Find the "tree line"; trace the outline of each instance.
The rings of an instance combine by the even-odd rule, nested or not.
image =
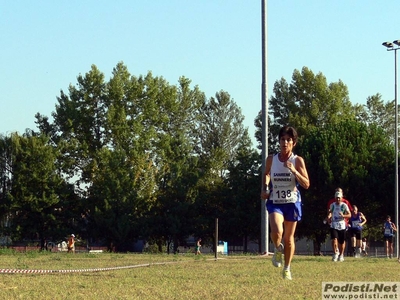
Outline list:
[[[219,237],[231,244],[243,245],[247,252],[247,241],[260,241],[259,195],[261,178],[261,116],[255,116],[257,150],[253,147],[241,110],[227,92],[222,90],[209,98],[187,78],[181,77],[176,85],[172,85],[163,78],[154,76],[150,73],[137,77],[130,74],[123,62],[116,64],[109,81],[94,64],[86,74],[78,76],[76,85],[70,85],[67,92],[61,90],[52,117],[35,114],[37,129],[28,129],[22,134],[15,133],[0,136],[0,171],[1,179],[0,224],[3,235],[11,236],[14,241],[50,238],[57,241],[72,232],[91,242],[101,242],[118,251],[130,251],[135,241],[144,240],[160,249],[166,244],[172,244],[176,252],[178,245],[185,245],[188,236],[195,236],[214,244],[214,219],[219,218]],[[290,84],[283,78],[275,83],[269,102],[269,153],[277,150],[277,134],[281,126],[291,124],[298,130],[300,138],[295,151],[305,158],[311,181],[311,188],[304,192],[304,218],[298,226],[298,238],[305,237],[315,241],[316,247],[325,240],[327,231],[321,224],[326,212],[326,204],[338,185],[344,189],[346,198],[358,206],[368,218],[368,232],[372,237],[380,234],[373,229],[394,207],[394,151],[393,146],[394,126],[394,101],[385,103],[379,94],[369,97],[366,105],[351,105],[346,85],[340,81],[328,84],[322,73],[315,74],[305,66],[301,71],[295,70]],[[259,103],[259,99],[247,99],[252,103]]]

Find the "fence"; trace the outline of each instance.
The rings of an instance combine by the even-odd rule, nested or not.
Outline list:
[[[107,252],[109,248],[105,247],[98,246],[88,248],[81,246],[77,246],[79,247],[75,247],[75,252],[85,252],[94,253]],[[8,249],[12,249],[18,252],[39,251],[41,249],[40,246],[12,246]],[[49,247],[47,251],[52,252],[62,252],[66,251],[61,248],[55,247]]]

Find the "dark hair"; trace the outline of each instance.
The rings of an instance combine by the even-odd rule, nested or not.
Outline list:
[[[390,216],[390,215],[387,215],[386,219],[392,218]]]
[[[279,139],[283,136],[287,134],[288,135],[293,139],[293,142],[297,142],[298,135],[296,130],[293,127],[289,126],[285,126],[281,128],[279,132]]]

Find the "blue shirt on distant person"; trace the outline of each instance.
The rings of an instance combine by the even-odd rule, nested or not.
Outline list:
[[[384,236],[387,237],[392,237],[394,236],[394,232],[392,226],[392,222],[390,221],[386,221],[384,225]]]

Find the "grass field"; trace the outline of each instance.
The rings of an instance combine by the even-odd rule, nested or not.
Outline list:
[[[400,265],[395,259],[377,258],[346,258],[345,262],[332,262],[330,257],[295,256],[292,265],[293,281],[284,281],[281,277],[281,270],[272,266],[271,257],[255,256],[219,256],[218,261],[211,255],[194,256],[193,254],[181,255],[120,254],[112,253],[91,254],[45,253],[34,252],[22,253],[13,253],[9,251],[0,251],[0,296],[4,299],[149,299],[321,299],[321,283],[338,281],[359,282],[389,281],[400,282]],[[16,272],[27,272],[33,270],[53,270],[53,273],[4,273],[6,269]]]

